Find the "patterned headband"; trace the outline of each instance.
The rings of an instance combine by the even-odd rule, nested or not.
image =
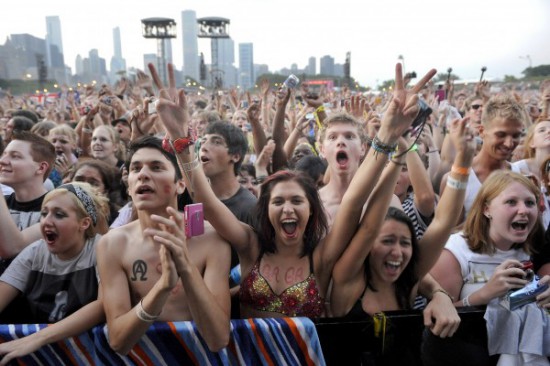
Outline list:
[[[69,183],[70,184],[65,184],[58,187],[59,188],[63,188],[69,191],[75,195],[83,205],[86,211],[91,218],[94,226],[97,224],[97,213],[95,205],[93,200],[89,194],[80,187]]]

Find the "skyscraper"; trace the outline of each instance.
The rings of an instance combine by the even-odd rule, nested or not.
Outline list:
[[[118,26],[113,29],[113,36],[114,54],[111,60],[110,67],[110,76],[113,81],[116,77],[117,72],[126,71],[126,61],[122,56],[122,52],[120,30]]]
[[[236,85],[237,81],[237,74],[236,70],[234,66],[235,58],[234,41],[230,38],[221,38],[217,39],[218,43],[218,64],[219,70],[222,74],[223,82],[224,87],[230,87]],[[216,41],[216,39],[212,39],[212,42]]]
[[[114,53],[114,57],[118,58],[122,58],[122,53],[121,40],[120,29],[119,27],[115,27],[114,29],[113,27],[113,33]]]
[[[61,28],[60,20],[58,16],[47,16],[46,19],[47,34],[46,35],[46,61],[48,67],[64,68],[64,61]]]
[[[316,58],[314,57],[310,57],[308,60],[308,65],[306,69],[306,74],[311,75],[316,75]]]
[[[239,46],[239,82],[243,90],[251,88],[254,84],[255,79],[254,74],[253,49],[253,43],[240,43]]]
[[[195,11],[191,10],[186,10],[182,12],[182,29],[183,51],[183,72],[184,76],[188,76],[198,81],[199,79],[199,63],[198,40],[197,36],[198,32],[198,25]]]
[[[334,58],[328,55],[324,56],[320,59],[320,74],[325,75],[335,75],[334,71]]]

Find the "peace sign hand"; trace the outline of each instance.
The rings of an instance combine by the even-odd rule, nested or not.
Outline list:
[[[436,69],[431,69],[424,76],[415,86],[410,89],[405,89],[405,81],[402,74],[402,66],[398,62],[395,69],[395,86],[392,99],[382,119],[379,138],[384,142],[394,141],[406,132],[419,111],[418,100],[418,93],[436,73]]]
[[[150,63],[148,66],[152,76],[154,83],[160,91],[156,107],[157,112],[160,119],[165,128],[169,138],[174,139],[182,137],[187,137],[188,133],[189,114],[188,109],[187,100],[183,89],[177,90],[176,85],[173,65],[169,63],[167,66],[168,74],[168,80],[169,84],[167,88],[164,88],[154,65]]]

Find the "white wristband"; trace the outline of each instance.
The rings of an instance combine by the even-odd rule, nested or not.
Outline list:
[[[471,295],[468,295],[462,299],[462,304],[464,307],[468,307],[472,305],[470,304],[469,300],[469,296]]]
[[[136,310],[136,314],[139,319],[145,322],[149,323],[153,322],[159,318],[160,314],[155,316],[148,313],[144,310],[142,303],[143,299],[142,298],[138,304],[137,303]]]
[[[447,187],[453,188],[459,190],[466,190],[467,186],[468,186],[468,182],[462,182],[449,176],[447,178]]]

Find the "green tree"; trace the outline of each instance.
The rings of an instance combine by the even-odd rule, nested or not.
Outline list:
[[[505,75],[504,78],[504,82],[515,82],[519,81],[515,76],[511,75]]]
[[[524,74],[526,78],[537,77],[543,77],[550,76],[550,65],[538,65],[540,66],[533,67],[529,67],[522,71],[522,74]]]

